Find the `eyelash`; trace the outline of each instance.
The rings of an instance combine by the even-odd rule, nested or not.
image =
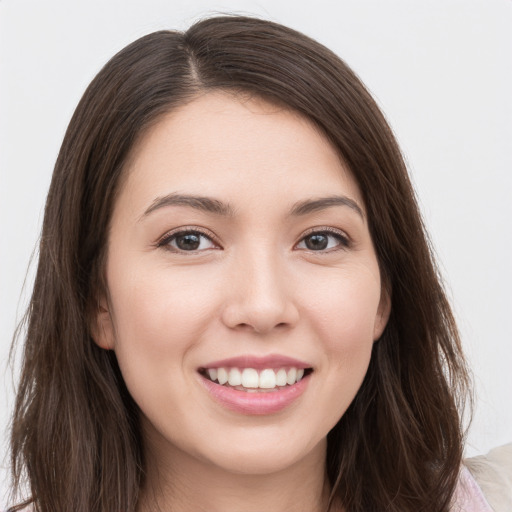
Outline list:
[[[218,249],[219,245],[212,233],[196,227],[189,227],[191,228],[184,227],[166,234],[156,244],[157,247],[162,247],[172,252],[183,254],[189,253],[192,254],[200,252],[204,250],[191,250],[189,251],[170,246],[172,241],[176,240],[179,236],[196,235],[204,239],[204,238],[212,242]]]
[[[314,235],[324,235],[328,237],[332,237],[336,239],[338,243],[336,247],[322,250],[314,250],[305,248],[308,252],[318,254],[325,254],[339,250],[344,250],[350,248],[351,244],[351,240],[343,231],[333,228],[329,227],[325,227],[319,228],[315,227],[310,229],[304,234],[302,236],[300,240],[296,245],[297,246],[301,243],[305,242],[306,239]]]
[[[211,232],[205,231],[196,227],[179,228],[179,230],[168,233],[157,242],[156,246],[164,248],[172,252],[183,254],[196,254],[205,250],[209,250],[214,248],[202,249],[194,249],[189,251],[171,246],[171,242],[176,240],[180,236],[195,235],[208,240],[218,248],[221,246]],[[348,236],[343,231],[328,227],[321,228],[312,228],[305,233],[294,247],[296,247],[300,244],[305,242],[308,237],[322,235],[337,239],[337,246],[332,248],[316,250],[304,248],[307,252],[318,254],[324,254],[339,250],[347,249],[351,246],[351,242]]]

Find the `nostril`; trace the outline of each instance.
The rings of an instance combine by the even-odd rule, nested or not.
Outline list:
[[[248,329],[253,330],[253,329],[250,324],[246,323],[240,323],[236,325],[235,328],[242,330],[246,330]]]
[[[279,304],[261,300],[257,302],[254,298],[250,298],[243,300],[234,300],[229,304],[227,304],[221,315],[223,323],[229,328],[243,332],[251,331],[260,334],[268,333],[277,328],[282,331],[296,325],[299,318],[298,312],[292,303]]]

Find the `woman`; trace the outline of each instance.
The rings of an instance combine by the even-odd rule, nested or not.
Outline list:
[[[357,77],[330,51],[301,34],[269,22],[243,17],[219,17],[199,22],[184,33],[163,31],[145,36],[118,53],[90,84],[71,121],[56,164],[45,212],[38,270],[28,315],[23,368],[12,429],[12,458],[15,481],[27,474],[36,511],[184,510],[447,511],[459,499],[463,434],[459,417],[469,383],[455,323],[442,289],[400,151],[380,111]]]

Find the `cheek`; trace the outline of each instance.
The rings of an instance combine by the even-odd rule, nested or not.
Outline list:
[[[108,282],[112,301],[112,306],[118,344],[127,342],[144,345],[145,350],[150,347],[162,351],[177,348],[183,339],[189,340],[191,333],[202,328],[204,321],[208,319],[212,309],[212,304],[217,300],[212,292],[204,293],[205,280],[191,269],[173,270],[158,267],[134,272],[125,272],[120,268],[111,271]],[[131,268],[144,269],[143,265],[135,265]]]
[[[131,395],[143,413],[157,422],[161,417],[162,404],[189,402],[193,397],[187,397],[190,388],[188,380],[194,372],[184,372],[183,368],[189,368],[190,355],[199,341],[208,322],[211,308],[206,300],[187,273],[163,271],[159,269],[145,269],[140,265],[137,270],[131,273],[120,268],[112,269],[108,277],[115,333],[115,352],[123,378]],[[181,423],[182,414],[172,415],[172,421],[178,430],[186,428]],[[174,390],[179,390],[179,397],[175,394]]]
[[[375,273],[365,268],[356,271],[344,271],[331,275],[329,279],[324,281],[318,280],[315,287],[309,288],[316,291],[304,307],[310,311],[310,318],[315,324],[315,330],[321,333],[321,340],[327,345],[328,351],[347,356],[352,352],[357,352],[365,346],[372,346],[376,320],[377,320],[381,293],[379,280],[375,277]]]
[[[159,400],[163,382],[177,382],[187,374],[179,370],[188,365],[189,355],[200,341],[207,326],[211,324],[211,319],[217,298],[210,293],[206,294],[201,288],[205,281],[200,275],[194,274],[191,268],[179,271],[145,265],[126,262],[120,267],[109,269],[108,279],[115,336],[115,352],[124,378],[130,392],[143,409],[147,400]]]
[[[322,348],[323,357],[320,369],[324,378],[320,383],[322,387],[318,393],[319,401],[318,405],[328,412],[325,418],[326,428],[332,428],[344,413],[354,398],[361,385],[366,374],[371,356],[374,340],[374,328],[380,300],[380,285],[372,272],[360,272],[356,273],[341,273],[326,286],[317,288],[317,292],[310,303],[310,321],[318,338],[317,342]]]

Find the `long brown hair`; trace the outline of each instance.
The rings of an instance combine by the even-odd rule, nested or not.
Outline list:
[[[392,132],[367,90],[345,63],[322,45],[291,29],[260,19],[224,16],[200,21],[185,32],[161,31],[140,38],[113,57],[90,84],[73,115],[60,150],[46,204],[35,284],[26,317],[26,336],[21,377],[12,424],[12,470],[16,489],[27,479],[35,509],[40,512],[134,511],[146,469],[137,407],[127,391],[113,352],[102,350],[91,339],[89,326],[105,283],[102,278],[110,219],[125,162],[135,142],[162,114],[193,99],[199,93],[217,89],[248,93],[288,106],[314,122],[337,149],[360,186],[384,283],[392,299],[391,316],[381,339],[375,343],[367,375],[351,406],[328,435],[327,470],[332,489],[331,501],[342,504],[347,511],[447,512],[461,463],[463,436],[459,413],[469,382],[453,317],[441,285],[404,162]]]

